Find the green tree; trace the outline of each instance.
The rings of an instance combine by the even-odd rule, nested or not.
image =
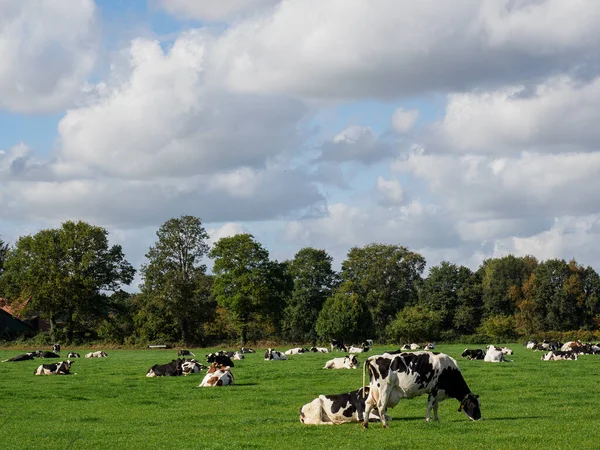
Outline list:
[[[6,258],[3,279],[4,296],[11,302],[28,301],[27,308],[38,312],[50,321],[52,338],[56,339],[56,322],[59,318],[64,320],[66,337],[70,342],[74,331],[87,329],[90,322],[107,314],[108,297],[106,293],[118,291],[121,286],[130,284],[136,272],[125,259],[120,245],[108,245],[108,232],[104,229],[81,221],[77,222],[67,221],[58,229],[43,230],[32,236],[21,237]]]
[[[1,239],[0,240],[0,276],[1,278],[4,268],[4,262],[7,256],[9,250],[9,246]]]
[[[514,316],[508,315],[493,315],[484,319],[477,331],[478,333],[489,337],[494,340],[501,341],[505,341],[513,339],[515,336],[515,320]]]
[[[334,295],[326,300],[318,316],[316,326],[316,332],[320,338],[325,340],[336,339],[341,339],[347,342],[352,342],[357,343],[372,337],[373,329],[373,321],[367,305],[360,295],[358,295],[352,282],[346,282],[341,285]]]
[[[294,258],[288,265],[288,271],[293,281],[293,293],[284,313],[284,322],[285,338],[292,340],[306,342],[310,342],[314,345],[316,344],[317,334],[315,329],[318,316],[326,300],[331,294],[332,289],[335,285],[337,280],[336,274],[332,267],[332,257],[325,251],[307,247],[297,252]]]
[[[382,338],[382,334],[390,322],[403,307],[416,303],[418,298],[418,288],[421,281],[421,275],[425,267],[425,259],[420,254],[413,252],[402,246],[379,244],[373,243],[361,248],[354,247],[349,252],[346,260],[342,263],[341,280],[352,282],[356,293],[367,302],[376,330],[382,330],[377,338]]]
[[[216,242],[210,252],[209,257],[214,260],[213,271],[214,275],[213,294],[218,304],[227,310],[227,316],[233,321],[232,325],[237,329],[243,346],[247,341],[249,325],[257,316],[270,318],[272,326],[277,320],[285,306],[285,300],[291,288],[290,280],[285,273],[284,265],[269,261],[268,251],[249,234],[239,234],[234,236],[223,238]]]
[[[197,342],[201,337],[202,324],[207,317],[207,291],[201,287],[206,285],[206,267],[201,261],[208,251],[206,241],[208,235],[202,225],[201,219],[193,216],[182,216],[178,218],[171,218],[162,225],[157,232],[157,241],[149,250],[146,256],[148,263],[143,265],[141,271],[144,283],[140,286],[142,307],[137,315],[137,322],[141,328],[146,328],[145,337],[150,340],[158,333],[161,338],[179,339],[184,343],[190,340]],[[171,331],[168,336],[160,335],[165,330]],[[148,317],[156,314],[160,317]]]
[[[438,339],[440,334],[442,320],[440,314],[421,305],[415,305],[406,307],[398,313],[394,321],[392,321],[388,327],[388,334],[391,340],[398,344],[413,342],[434,341]]]

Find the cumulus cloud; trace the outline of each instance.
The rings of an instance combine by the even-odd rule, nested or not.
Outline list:
[[[373,164],[382,160],[391,158],[395,153],[393,145],[376,136],[370,127],[354,125],[347,128],[340,132],[332,139],[324,142],[321,147],[321,160],[326,161],[341,162],[358,161],[364,164]]]
[[[377,179],[377,188],[379,192],[383,194],[383,198],[382,203],[385,205],[396,204],[400,204],[404,199],[404,191],[400,183],[397,179],[387,180],[380,176]]]
[[[180,18],[189,18],[210,21],[226,21],[247,14],[258,13],[276,4],[281,0],[174,0],[154,0],[154,3],[169,13]]]
[[[93,0],[35,0],[31,1],[0,1],[0,57],[2,61],[0,68],[0,109],[21,113],[43,113],[57,111],[72,104],[75,98],[80,94],[84,82],[94,65],[97,45],[96,20],[96,7]]]
[[[411,130],[416,122],[419,116],[419,112],[416,110],[407,110],[407,111],[402,108],[398,108],[394,113],[392,117],[392,125],[394,130],[399,133],[405,133]]]

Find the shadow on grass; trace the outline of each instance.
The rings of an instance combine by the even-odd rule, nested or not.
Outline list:
[[[236,383],[233,385],[238,386],[255,386],[259,384],[257,383]]]
[[[550,417],[548,416],[518,416],[514,417],[505,417],[487,418],[483,418],[482,421],[505,421],[533,419],[546,419]]]

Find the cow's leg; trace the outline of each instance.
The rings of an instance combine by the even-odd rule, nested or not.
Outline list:
[[[378,389],[373,386],[369,389],[369,393],[365,401],[365,405],[364,418],[362,423],[364,428],[368,428],[370,413],[374,406],[377,401],[376,396],[377,398]]]
[[[438,411],[439,405],[439,401],[437,398],[433,406],[434,414],[434,421],[439,422]]]
[[[388,401],[393,389],[392,383],[386,383],[385,387],[382,393],[380,390],[377,405],[377,409],[378,409],[383,428],[390,428],[387,422],[387,418],[386,414],[387,410],[387,405]],[[368,415],[366,419],[368,420]]]
[[[425,421],[430,423],[431,412],[432,407],[434,411],[434,420],[436,421],[438,420],[437,413],[438,405],[439,407],[437,396],[437,391],[433,391],[429,393],[427,404],[427,409]]]

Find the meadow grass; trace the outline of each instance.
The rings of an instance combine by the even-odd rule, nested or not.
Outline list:
[[[165,363],[176,357],[176,350],[108,350],[108,359],[75,359],[71,376],[33,376],[34,370],[43,360],[0,364],[0,441],[4,449],[96,449],[154,449],[218,449],[231,448],[282,449],[333,448],[337,449],[436,448],[451,449],[490,448],[596,449],[600,447],[600,429],[598,423],[600,356],[581,356],[578,361],[540,361],[541,354],[514,344],[513,363],[497,364],[463,360],[460,355],[465,345],[441,345],[436,349],[456,358],[472,391],[480,395],[483,421],[472,422],[463,414],[457,412],[458,402],[452,399],[440,403],[440,423],[425,423],[426,396],[404,401],[388,412],[393,419],[388,430],[373,422],[367,431],[358,424],[331,426],[306,426],[299,422],[299,408],[319,395],[342,393],[359,388],[362,383],[362,365],[360,370],[322,370],[325,361],[342,353],[290,355],[290,361],[264,361],[262,350],[234,363],[235,385],[219,388],[198,388],[203,374],[180,377],[145,378],[146,370],[155,363]],[[0,349],[0,361],[22,352]],[[376,346],[368,356],[397,348]],[[203,359],[208,349],[192,349],[199,359]],[[70,349],[63,349],[65,357]],[[83,355],[86,349],[77,349]]]

